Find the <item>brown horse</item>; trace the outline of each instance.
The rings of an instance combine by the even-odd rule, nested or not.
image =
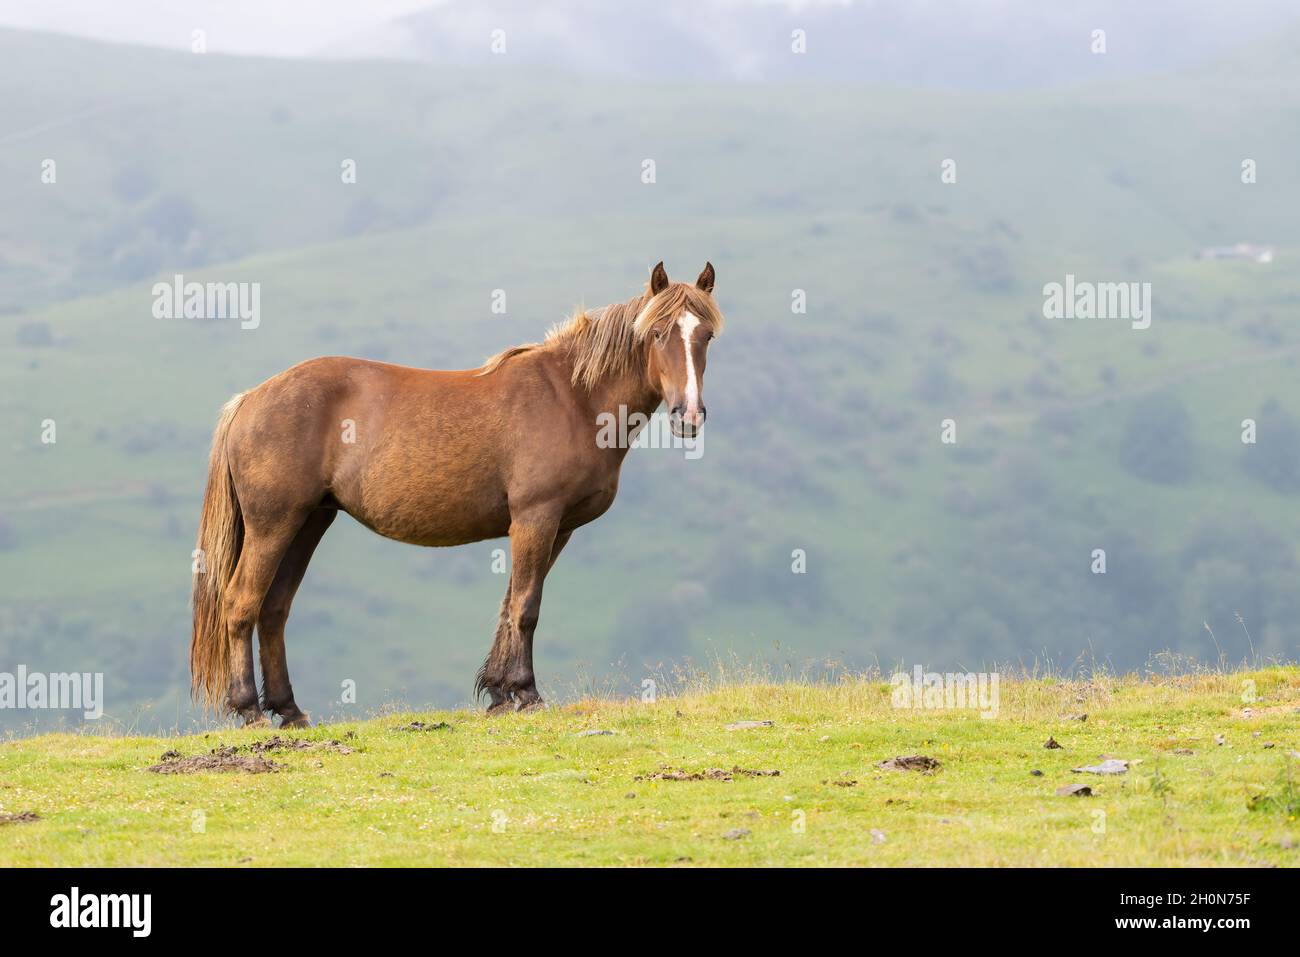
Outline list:
[[[451,546],[509,535],[513,564],[491,649],[477,677],[476,694],[490,694],[489,713],[541,706],[533,671],[533,641],[544,580],[574,529],[598,518],[613,503],[627,446],[606,448],[597,439],[598,416],[648,416],[665,401],[673,433],[692,438],[706,421],[701,395],[708,343],[723,323],[712,295],[715,270],[707,263],[694,286],[671,282],[659,262],[644,294],[624,303],[582,312],[550,332],[544,342],[507,349],[474,371],[431,371],[345,357],[320,358],[299,364],[227,402],[216,425],[199,531],[190,658],[194,693],[209,707],[241,716],[246,724],[265,724],[264,710],[281,715],[283,727],[308,726],[308,717],[295,702],[287,670],[283,634],[290,607],[314,550],[340,509],[383,536],[424,546]],[[255,686],[251,638],[256,625],[263,679],[261,702]]]

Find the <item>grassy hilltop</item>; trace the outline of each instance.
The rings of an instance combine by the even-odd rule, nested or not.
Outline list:
[[[680,865],[1294,865],[1300,861],[1300,669],[1290,667],[1163,679],[1003,680],[997,717],[985,719],[970,711],[911,711],[892,708],[889,684],[876,678],[830,683],[709,684],[650,702],[588,699],[541,713],[490,719],[471,712],[401,713],[277,736],[269,731],[219,730],[180,738],[59,734],[0,745],[0,813],[18,818],[0,826],[0,865]],[[147,768],[191,759],[257,768],[161,775]],[[879,769],[877,762],[909,754],[932,757],[940,766],[928,772]],[[1104,757],[1130,761],[1128,773],[1104,776],[1070,771]],[[1091,797],[1057,796],[1058,786],[1087,783]],[[771,725],[727,729],[746,720]]]

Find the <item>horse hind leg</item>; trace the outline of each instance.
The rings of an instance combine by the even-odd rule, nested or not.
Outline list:
[[[301,527],[303,519],[300,512],[273,522],[250,522],[246,513],[243,545],[234,573],[225,593],[223,610],[227,627],[230,661],[230,679],[227,701],[228,710],[242,717],[246,726],[261,726],[269,723],[263,715],[256,688],[252,651],[252,634],[266,596],[275,577],[283,556]]]
[[[338,512],[332,509],[317,508],[307,519],[282,557],[274,579],[263,601],[257,624],[258,647],[263,681],[261,708],[281,717],[281,728],[304,728],[310,726],[310,717],[296,705],[288,673],[284,639],[284,629],[294,599],[316,547]]]
[[[513,638],[510,619],[510,605],[511,591],[509,583],[500,608],[494,640],[488,655],[477,674],[475,688],[475,698],[486,692],[490,698],[487,713],[493,716],[513,709],[514,705],[509,692],[506,688],[506,675]]]

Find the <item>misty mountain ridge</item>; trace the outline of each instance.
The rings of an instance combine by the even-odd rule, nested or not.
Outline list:
[[[931,88],[1002,89],[1064,86],[1102,78],[1157,74],[1216,59],[1242,43],[1283,30],[1300,19],[1289,3],[1266,0],[1252,4],[1253,17],[1241,6],[1198,0],[1171,8],[1113,0],[1084,4],[1046,4],[1029,0],[958,4],[921,0],[786,5],[735,0],[662,0],[607,4],[591,0],[558,0],[544,5],[524,0],[452,0],[323,47],[321,57],[413,59],[443,66],[539,67],[578,74],[671,81],[714,80],[781,83],[800,80]],[[1093,53],[1093,30],[1106,31],[1106,53]],[[806,53],[792,52],[795,30],[803,31]]]

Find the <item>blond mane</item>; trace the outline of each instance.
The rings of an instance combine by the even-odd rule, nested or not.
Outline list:
[[[588,390],[607,377],[627,375],[643,358],[642,347],[650,336],[661,332],[677,320],[684,310],[691,312],[716,335],[722,331],[723,318],[711,296],[693,286],[683,283],[673,283],[656,295],[644,294],[627,302],[589,310],[580,307],[571,318],[552,327],[542,343],[525,344],[507,349],[489,358],[477,374],[486,375],[495,371],[506,361],[518,355],[540,349],[564,350],[573,362],[572,383]]]

